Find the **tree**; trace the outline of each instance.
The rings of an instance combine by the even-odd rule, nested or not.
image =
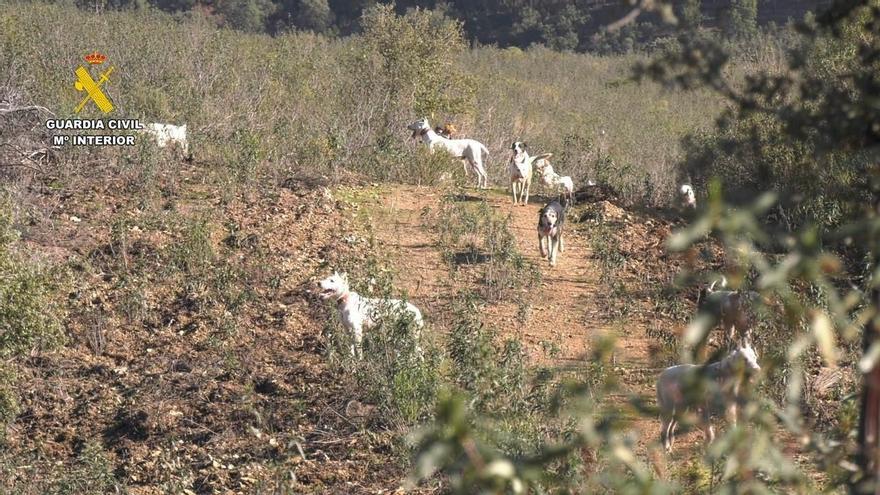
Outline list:
[[[729,38],[741,38],[754,36],[757,32],[757,0],[733,0],[722,24],[725,35]]]
[[[325,32],[332,27],[334,20],[334,15],[327,0],[301,0],[297,10],[294,15],[295,24],[298,28],[318,32]]]
[[[217,12],[222,15],[226,23],[233,28],[245,31],[254,32],[260,32],[265,30],[268,17],[275,11],[276,5],[270,0],[219,0],[216,7]]]
[[[702,14],[701,12],[702,4],[701,0],[685,0],[681,7],[681,11],[679,17],[682,27],[689,29],[692,29],[700,27],[702,20]]]

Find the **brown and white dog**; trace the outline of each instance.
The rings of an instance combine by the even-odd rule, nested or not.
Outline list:
[[[692,209],[696,209],[697,205],[695,194],[693,187],[689,184],[682,184],[679,189],[679,197],[682,208]]]
[[[458,132],[454,124],[448,123],[443,126],[439,126],[435,127],[435,132],[441,136],[449,139],[453,139]]]
[[[528,204],[529,195],[533,172],[533,165],[536,163],[540,164],[544,160],[549,159],[554,154],[550,153],[544,153],[531,158],[526,150],[528,146],[526,143],[517,141],[511,146],[512,156],[509,165],[509,169],[513,202],[514,205],[520,204],[524,205]]]
[[[554,199],[540,210],[538,226],[539,250],[542,257],[547,257],[551,266],[556,266],[557,252],[564,252],[563,230],[564,224],[565,211],[562,205]],[[547,247],[545,251],[545,239],[547,244]]]
[[[425,117],[408,125],[407,129],[413,131],[412,138],[421,137],[424,143],[428,145],[429,149],[433,154],[438,148],[444,150],[453,156],[464,161],[465,172],[467,175],[468,167],[476,173],[478,180],[477,188],[488,189],[488,176],[484,167],[484,162],[489,156],[488,149],[481,143],[472,139],[448,139],[435,132]]]

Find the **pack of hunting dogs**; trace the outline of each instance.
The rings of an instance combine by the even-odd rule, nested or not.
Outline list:
[[[729,288],[725,277],[720,278],[700,290],[697,299],[697,316],[708,317],[715,327],[721,327],[721,347],[727,350],[723,358],[708,364],[681,364],[664,369],[659,375],[656,384],[657,407],[660,415],[660,440],[667,452],[672,451],[676,429],[680,423],[700,425],[704,430],[707,443],[711,443],[715,435],[713,420],[724,415],[730,424],[736,424],[744,399],[744,391],[754,380],[760,369],[756,352],[752,345],[752,333],[757,321],[755,310],[761,302],[758,292]],[[537,226],[540,255],[555,267],[558,253],[564,252],[563,232],[566,212],[574,203],[575,186],[571,177],[557,174],[550,163],[553,153],[542,153],[531,156],[525,143],[517,141],[512,144],[508,168],[513,206],[528,205],[532,174],[537,171],[543,184],[558,191],[560,197],[549,201],[540,209]],[[408,320],[417,340],[424,325],[423,313],[412,303],[399,299],[366,297],[352,290],[346,273],[335,273],[318,282],[316,292],[321,299],[334,302],[342,325],[351,337],[350,353],[353,359],[361,358],[364,334],[388,319]],[[421,138],[432,153],[442,149],[463,161],[466,175],[472,172],[476,175],[478,189],[488,188],[488,177],[484,165],[489,153],[485,145],[476,140],[454,138],[455,129],[451,126],[432,128],[426,117],[407,125],[414,138]],[[696,208],[694,188],[684,183],[678,190],[683,208]]]

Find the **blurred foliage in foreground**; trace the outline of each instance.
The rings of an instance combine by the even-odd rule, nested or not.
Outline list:
[[[560,414],[568,415],[577,426],[573,435],[563,444],[544,445],[538,454],[525,457],[505,454],[482,430],[485,421],[454,396],[440,402],[435,424],[419,435],[414,480],[444,472],[456,490],[473,494],[476,486],[488,493],[540,491],[562,488],[557,478],[544,476],[543,466],[570,452],[587,449],[596,454],[582,488],[618,493],[666,493],[684,490],[715,493],[828,492],[844,488],[853,493],[875,493],[879,391],[866,385],[862,401],[861,431],[857,433],[853,415],[856,393],[841,397],[839,418],[829,424],[815,422],[804,402],[804,367],[816,362],[828,369],[841,367],[855,375],[865,373],[869,380],[877,373],[880,341],[877,337],[877,249],[878,145],[880,130],[880,3],[873,1],[837,2],[824,14],[799,26],[803,43],[791,53],[784,69],[751,74],[743,85],[726,79],[728,56],[722,45],[684,32],[681,46],[636,69],[636,76],[685,89],[711,87],[732,102],[715,131],[691,138],[689,171],[708,192],[706,207],[691,226],[668,239],[669,250],[687,253],[696,241],[712,235],[724,245],[728,263],[724,270],[734,287],[757,290],[785,318],[779,323],[793,330],[784,342],[762,343],[763,333],[755,335],[757,346],[764,349],[763,378],[784,375],[784,390],[777,398],[760,393],[749,399],[738,427],[727,427],[688,474],[673,480],[664,473],[659,455],[648,455],[654,468],[636,454],[636,442],[617,411],[611,413],[595,408],[596,396],[566,384],[560,393]],[[707,341],[708,325],[702,319],[694,319],[686,334],[682,361],[693,361]],[[792,449],[806,452],[817,469],[801,468],[791,455]],[[655,410],[631,399],[636,412],[655,419]],[[818,477],[807,476],[807,471],[824,473]]]

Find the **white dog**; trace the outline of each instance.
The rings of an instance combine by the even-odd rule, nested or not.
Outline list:
[[[702,366],[691,364],[683,364],[666,368],[660,375],[656,383],[657,401],[661,419],[661,441],[668,453],[672,451],[675,429],[680,419],[689,411],[699,413],[701,425],[705,428],[707,444],[714,440],[714,427],[711,421],[713,415],[724,412],[734,426],[737,420],[737,405],[742,401],[741,390],[742,384],[760,370],[756,353],[751,346],[745,345],[730,352],[728,356],[718,362]]]
[[[727,290],[727,279],[723,275],[719,281],[713,281],[708,288],[704,288],[699,291],[697,302],[698,313],[709,315],[722,326],[728,345],[733,345],[736,341],[737,334],[739,334],[741,343],[750,343],[752,331],[758,321],[755,309],[762,299],[758,292],[747,290]]]
[[[693,187],[689,184],[684,184],[680,186],[679,192],[681,201],[683,207],[692,209],[696,209],[697,205],[695,194]]]
[[[342,323],[351,334],[354,342],[351,349],[352,355],[359,355],[363,336],[363,330],[373,328],[381,321],[383,316],[390,314],[401,314],[408,313],[419,330],[423,325],[422,315],[419,309],[412,304],[396,299],[388,299],[368,298],[361,296],[350,289],[347,275],[334,272],[334,274],[319,282],[320,290],[319,296],[325,300],[335,298]]]
[[[170,145],[174,145],[179,146],[186,158],[190,158],[187,135],[187,125],[178,126],[172,124],[150,123],[145,126],[142,132],[147,134],[154,138],[159,148],[164,148]]]
[[[541,175],[542,183],[546,186],[551,187],[562,193],[563,197],[567,199],[566,206],[574,205],[574,186],[573,179],[569,176],[561,176],[556,173],[550,163],[546,160],[542,160],[535,165]]]
[[[516,205],[520,203],[524,205],[528,204],[530,188],[534,163],[548,159],[552,157],[552,153],[545,153],[531,158],[526,150],[527,146],[526,143],[516,141],[511,147],[513,153],[509,165],[509,169],[513,199],[513,204]]]
[[[462,159],[465,163],[465,172],[467,175],[468,165],[476,173],[478,180],[477,188],[488,188],[488,177],[483,164],[489,153],[486,147],[481,143],[472,139],[448,139],[436,133],[431,127],[426,117],[410,124],[406,127],[414,132],[412,137],[421,136],[423,141],[427,144],[432,153],[439,149],[445,150],[456,158]]]

